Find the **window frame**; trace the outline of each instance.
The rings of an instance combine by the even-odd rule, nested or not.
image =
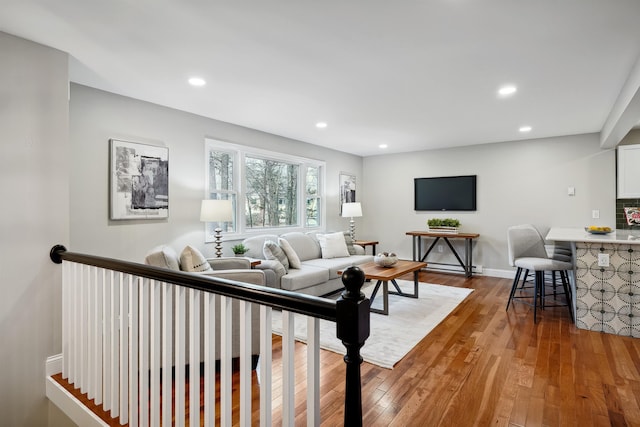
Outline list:
[[[204,150],[205,154],[205,178],[204,199],[209,199],[211,193],[221,193],[226,191],[230,194],[235,194],[236,199],[234,215],[234,231],[223,233],[231,239],[238,239],[259,234],[281,234],[294,231],[310,231],[321,230],[326,222],[326,196],[325,192],[326,172],[326,162],[314,159],[277,152],[218,140],[211,138],[205,138]],[[246,156],[262,159],[298,165],[296,205],[297,211],[297,225],[273,227],[247,228],[246,223],[246,211],[245,207],[246,197]],[[220,151],[230,154],[234,163],[233,167],[232,184],[233,190],[214,190],[209,188],[210,151]],[[317,198],[320,202],[320,208],[318,214],[318,224],[313,226],[307,226],[308,221],[307,217],[306,202],[309,195],[307,191],[307,172],[309,167],[318,168]],[[215,242],[213,223],[205,223],[205,243]]]

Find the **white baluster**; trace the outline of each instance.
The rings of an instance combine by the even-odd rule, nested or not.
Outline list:
[[[167,283],[163,283],[163,338],[162,359],[162,387],[163,391],[162,396],[162,420],[172,420],[172,393],[167,391],[172,389],[173,349],[174,348],[173,331],[173,296],[175,286]],[[168,425],[171,423],[166,421],[164,425]]]
[[[231,426],[232,422],[232,368],[231,364],[232,354],[232,298],[221,296],[220,310],[221,310],[220,320],[221,324],[220,330],[221,336],[221,347],[220,356],[221,360],[220,387],[220,418],[222,426]]]
[[[139,321],[140,325],[139,336],[139,359],[138,363],[139,367],[139,402],[140,426],[149,426],[149,418],[148,414],[149,404],[149,385],[148,381],[149,363],[149,314],[150,310],[149,295],[152,280],[147,279],[143,279],[139,291]]]
[[[294,348],[295,330],[294,313],[287,311],[282,311],[283,332],[282,341],[282,371],[283,375],[282,406],[282,413],[283,425],[287,426],[294,425],[295,421],[295,369]]]
[[[175,368],[175,418],[177,427],[185,425],[185,363],[186,351],[185,347],[186,301],[185,288],[181,286],[176,286],[176,300],[175,304],[176,308],[175,315],[176,326],[175,331],[175,355],[176,359]]]
[[[103,376],[104,380],[104,401],[103,406],[106,411],[111,411],[113,403],[113,390],[114,386],[113,377],[113,349],[114,345],[113,338],[113,323],[114,315],[113,311],[114,291],[114,272],[110,269],[106,274],[106,279],[105,288],[103,291],[103,311],[104,317],[103,326],[104,372]]]
[[[260,342],[259,378],[260,388],[260,427],[271,427],[272,423],[272,308],[260,305],[260,323],[261,327]]]
[[[101,268],[95,268],[95,281],[94,318],[93,332],[94,336],[93,338],[95,347],[94,352],[93,369],[94,385],[94,401],[96,405],[101,405],[103,398],[102,389],[103,391],[103,313],[103,290],[105,286],[105,270]]]
[[[120,272],[120,287],[119,292],[120,296],[119,321],[119,338],[120,342],[119,355],[120,372],[119,379],[119,405],[120,409],[119,414],[119,420],[122,425],[128,423],[128,373],[129,369],[128,362],[128,355],[129,351],[128,344],[128,294],[127,290],[128,276]]]
[[[120,389],[119,385],[120,359],[119,321],[120,313],[120,283],[122,279],[122,274],[116,272],[112,272],[112,302],[111,325],[111,385],[111,416],[115,418],[119,416],[120,403],[119,396]]]
[[[190,310],[189,329],[190,359],[189,374],[190,404],[189,402],[190,426],[200,426],[200,371],[199,367],[200,357],[200,292],[193,289],[189,289]]]
[[[149,359],[150,367],[150,392],[149,396],[150,404],[150,425],[155,426],[160,426],[160,400],[161,350],[160,346],[161,342],[161,303],[160,299],[161,293],[161,283],[151,279],[150,284],[150,321],[149,319],[150,355]],[[146,398],[147,394],[141,397]]]
[[[143,393],[143,382],[141,377],[147,373],[141,364],[144,352],[144,345],[143,343],[145,322],[144,321],[144,303],[146,286],[138,281],[147,282],[147,279],[142,279],[137,277],[129,276],[128,284],[129,310],[129,339],[128,343],[129,347],[129,376],[128,380],[129,388],[129,427],[136,427],[145,423],[139,422],[138,412],[143,416],[146,412],[143,406],[144,398],[139,398]]]
[[[307,331],[308,336],[307,345],[307,426],[320,426],[320,409],[319,405],[320,399],[320,374],[319,370],[320,358],[320,341],[319,319],[308,315],[307,320]]]
[[[243,300],[239,301],[240,321],[240,413],[240,427],[251,427],[251,365],[252,359],[251,355],[252,351],[251,346],[251,310],[252,304]]]
[[[204,379],[205,383],[204,388],[204,423],[205,427],[213,427],[215,424],[215,405],[216,395],[215,397],[216,381],[215,364],[216,360],[215,356],[216,344],[216,311],[215,307],[217,296],[213,293],[206,293],[204,308],[204,334],[205,366]]]

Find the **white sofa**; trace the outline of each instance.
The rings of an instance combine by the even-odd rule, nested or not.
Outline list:
[[[240,282],[265,286],[265,275],[263,271],[251,269],[249,258],[219,258],[205,259],[196,249],[189,247],[185,248],[179,257],[173,248],[166,245],[162,245],[151,250],[145,257],[145,264],[174,270],[190,272],[194,274],[203,274],[213,277],[232,280]],[[260,350],[260,331],[259,306],[255,303],[252,307],[252,331],[251,344],[253,359],[252,365],[255,369]],[[232,357],[237,358],[240,354],[240,344],[239,305],[238,300],[233,300],[232,305],[233,314],[232,337]],[[216,360],[220,359],[220,300],[218,299],[216,305]],[[210,265],[212,271],[194,271],[193,266],[205,263],[209,265],[200,266],[200,270],[209,270]],[[201,361],[203,356],[203,342],[201,342]],[[186,263],[191,264],[189,268]],[[211,287],[215,287],[214,282]]]
[[[338,273],[353,265],[357,265],[372,261],[374,256],[365,254],[364,248],[353,244],[347,233],[343,233],[349,256],[330,257],[332,258],[323,257],[323,250],[317,236],[324,233],[311,233],[291,232],[280,235],[266,234],[246,238],[242,243],[249,249],[245,256],[262,261],[256,268],[264,272],[267,286],[282,289],[318,296],[326,295],[337,291],[343,288],[341,277]],[[299,268],[283,268],[282,263],[274,259],[266,259],[264,248],[266,240],[278,243],[280,238],[286,241],[295,253],[300,262]]]

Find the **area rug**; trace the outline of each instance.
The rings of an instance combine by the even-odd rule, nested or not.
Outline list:
[[[389,295],[389,316],[371,313],[371,320],[370,336],[361,350],[362,357],[367,362],[391,369],[399,361],[420,341],[440,323],[471,293],[471,289],[446,286],[434,284],[419,283],[419,299]],[[334,322],[320,320],[320,347],[344,355],[346,351],[340,340],[336,339],[336,327]],[[298,341],[306,342],[307,336],[306,330],[307,324],[305,316],[295,314],[295,336]],[[272,332],[282,335],[282,321],[281,312],[273,310]],[[413,282],[404,280],[396,280],[403,292],[413,293]],[[382,289],[380,289],[372,306],[382,308]],[[366,296],[370,296],[375,281],[362,289]],[[393,288],[390,282],[388,287]]]

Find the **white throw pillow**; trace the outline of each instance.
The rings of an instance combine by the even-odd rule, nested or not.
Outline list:
[[[350,256],[345,240],[343,232],[335,232],[337,233],[323,234],[317,234],[317,239],[320,244],[322,253],[322,258],[326,259],[329,258],[346,257]]]
[[[290,268],[297,269],[301,269],[301,262],[297,254],[288,241],[282,238],[278,238],[278,243],[280,247],[286,255],[288,259]]]
[[[180,264],[183,271],[192,272],[213,272],[213,270],[208,262],[201,252],[195,248],[190,246],[186,246],[183,250],[180,256]]]
[[[266,240],[263,247],[263,254],[266,260],[276,260],[280,262],[284,267],[286,272],[288,271],[290,264],[287,256],[277,243],[270,240]]]

